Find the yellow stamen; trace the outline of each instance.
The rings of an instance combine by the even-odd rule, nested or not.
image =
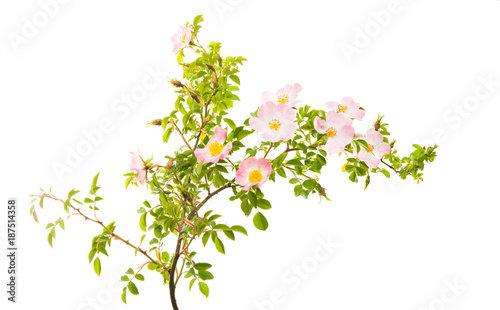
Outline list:
[[[268,123],[270,128],[271,129],[277,131],[281,125],[281,121],[280,123],[278,119],[273,119]]]
[[[374,146],[370,144],[368,144],[368,152],[372,152],[374,150]]]
[[[331,127],[329,127],[326,131],[327,135],[329,138],[334,137],[337,135],[337,130],[335,128]]]
[[[278,95],[277,102],[280,103],[284,104],[287,103],[289,100],[289,96],[287,94],[283,94],[279,96]]]
[[[252,170],[249,174],[249,178],[248,178],[251,183],[258,182],[260,182],[261,181],[263,177],[261,172],[259,171],[261,170]]]
[[[349,107],[339,104],[338,107],[337,113],[342,113],[346,112],[346,111],[348,108]]]
[[[208,145],[208,149],[211,156],[215,156],[219,155],[222,151],[223,149],[223,145],[216,141],[215,141]]]
[[[186,38],[186,34],[183,34],[180,38],[180,42],[183,43],[185,43]]]

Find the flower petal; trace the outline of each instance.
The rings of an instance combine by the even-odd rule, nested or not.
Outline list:
[[[377,131],[373,128],[370,128],[366,133],[366,139],[367,143],[372,145],[376,145],[382,142],[383,141],[383,137],[381,133]]]
[[[327,129],[327,122],[323,120],[317,116],[314,121],[314,127],[317,132],[321,134],[325,134]]]

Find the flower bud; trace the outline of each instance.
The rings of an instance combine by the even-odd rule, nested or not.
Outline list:
[[[191,90],[189,90],[189,93],[190,97],[198,103],[200,103],[200,100],[195,92]]]
[[[162,119],[154,119],[156,120],[152,120],[150,123],[150,125],[159,126],[163,125],[162,124]]]
[[[175,79],[171,79],[173,80],[170,80],[170,83],[174,86],[178,88],[185,88],[185,85],[181,82]]]
[[[212,64],[208,63],[204,64],[208,67],[207,68],[214,72],[216,71]]]

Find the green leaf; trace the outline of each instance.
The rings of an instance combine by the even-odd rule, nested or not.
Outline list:
[[[299,184],[295,186],[294,189],[294,193],[296,197],[299,197],[301,195],[302,191],[302,186],[303,185]]]
[[[390,172],[383,168],[382,167],[381,171],[384,175],[385,176],[388,178],[390,178]]]
[[[139,225],[142,231],[146,232],[147,230],[146,217],[147,213],[143,213],[140,218],[140,220]]]
[[[216,248],[220,253],[225,254],[225,249],[223,244],[219,238],[218,238],[216,233],[214,232],[212,232],[212,238]]]
[[[94,261],[93,268],[94,266],[94,270],[98,276],[100,276],[101,270],[101,265],[99,257],[97,257]]]
[[[198,285],[199,283],[199,289],[203,295],[205,295],[207,298],[209,295],[209,288],[207,284],[203,282],[199,282]]]
[[[204,21],[203,16],[201,15],[199,15],[195,17],[193,22],[194,26],[196,26],[200,23]]]
[[[121,276],[121,279],[119,280],[123,281],[127,281],[128,282],[129,281],[129,277],[125,275]]]
[[[258,199],[257,204],[258,207],[262,209],[267,210],[272,208],[271,204],[268,200],[264,199]]]
[[[235,240],[235,236],[233,232],[234,231],[228,230],[223,230],[223,233],[230,239],[234,241]]]
[[[89,263],[91,263],[97,251],[95,250],[97,249],[92,249],[89,253],[88,257],[89,259]]]
[[[280,167],[276,169],[276,173],[283,178],[287,178],[285,170],[281,167]]]
[[[214,277],[212,273],[208,271],[203,270],[199,270],[201,271],[198,271],[198,275],[200,279],[205,280],[212,280]]]
[[[190,282],[189,286],[189,290],[191,290],[192,287],[196,280],[196,278],[193,278]]]
[[[249,204],[247,200],[243,200],[241,204],[241,208],[245,215],[248,216],[251,214],[253,208],[252,205]]]
[[[47,237],[48,242],[51,247],[52,247],[52,240],[53,236],[52,238],[52,233],[49,233]]]
[[[139,292],[136,286],[133,282],[129,282],[127,286],[130,292],[134,295],[138,295],[139,293]]]
[[[278,157],[273,163],[275,164],[275,167],[280,167],[283,163],[287,156],[288,152],[287,153],[283,153],[279,156]]]
[[[159,267],[157,264],[153,263],[149,263],[147,266],[148,269],[153,271],[154,270],[158,269]]]
[[[235,123],[234,123],[231,119],[227,118],[222,119],[227,123],[232,130],[234,130],[236,127]]]
[[[258,212],[254,215],[253,222],[256,228],[260,230],[265,231],[268,227],[268,222],[264,215],[262,213]]]
[[[162,189],[159,194],[160,201],[162,205],[166,208],[168,204],[168,200],[164,192],[163,191]]]
[[[236,84],[240,85],[240,80],[238,76],[234,75],[230,75],[230,79],[236,83]]]
[[[352,172],[349,177],[349,179],[353,182],[357,183],[358,182],[358,178],[355,172]]]
[[[163,253],[162,251],[161,258],[163,262],[168,262],[169,260],[169,253],[165,251]]]
[[[142,274],[137,274],[135,277],[136,279],[140,281],[144,281],[145,278],[144,277]]]
[[[286,162],[287,165],[297,166],[301,166],[302,164],[300,160],[296,159],[292,159]]]
[[[92,187],[96,187],[97,185],[97,181],[100,173],[97,173],[94,177],[92,183]]]
[[[134,275],[134,270],[131,268],[129,268],[125,273],[125,274]]]
[[[257,198],[256,194],[253,191],[249,191],[248,193],[248,197],[252,207],[258,206],[257,205]]]
[[[79,190],[72,189],[68,194],[68,199],[80,192]]]
[[[173,131],[173,127],[169,127],[164,133],[163,137],[162,138],[164,143],[168,143],[170,137]]]
[[[212,266],[211,264],[207,263],[197,263],[193,265],[196,270],[207,270],[211,268]]]
[[[243,234],[248,236],[246,229],[244,227],[237,225],[235,225],[231,227],[232,230]]]
[[[127,293],[126,287],[124,287],[123,292],[121,298],[122,298],[122,302],[126,304],[126,291]]]
[[[208,240],[210,236],[210,232],[207,232],[203,235],[202,240],[203,245],[205,248],[207,241],[208,243]]]
[[[305,181],[304,180],[303,186],[307,189],[314,189],[316,186],[317,182],[315,180],[309,179]]]

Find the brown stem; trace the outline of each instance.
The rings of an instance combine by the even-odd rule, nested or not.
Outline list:
[[[273,146],[274,143],[271,143],[268,149],[265,153],[264,157],[262,158],[266,158],[268,154]]]
[[[180,251],[183,238],[183,232],[179,230],[179,234],[177,242],[175,253],[172,261],[172,265],[169,271],[169,288],[171,303],[174,310],[179,310],[175,296],[176,283],[175,276],[176,266],[178,262],[180,255]],[[215,195],[228,188],[232,186],[234,179],[232,181],[226,184],[210,194],[202,201],[198,207],[193,206],[193,208],[187,217],[190,220],[194,214],[210,199]]]
[[[175,255],[173,259],[171,268],[169,271],[169,287],[171,303],[174,310],[179,310],[175,296],[175,291],[176,287],[175,282],[175,275],[176,265],[178,261],[181,243],[182,243],[182,237],[183,233],[179,231],[179,234],[176,247]]]
[[[387,163],[382,159],[381,158],[381,162],[386,165],[386,166],[390,168],[397,173],[400,174],[401,170],[397,171],[399,170],[397,170],[392,166]],[[409,174],[410,174],[408,170],[404,167],[401,168],[408,173]]]
[[[179,128],[178,127],[176,123],[177,122],[172,121],[172,123],[177,131],[180,135],[183,140],[189,149],[189,150],[193,151],[193,150],[190,145],[185,138],[183,134]]]
[[[127,245],[133,248],[145,256],[152,262],[156,264],[159,264],[154,261],[154,259],[149,256],[146,251],[143,250],[139,247],[135,246],[129,242],[130,241],[124,239],[107,228],[108,227],[101,222],[101,221],[90,218],[80,211],[80,208],[75,208],[70,202],[69,207],[76,211],[76,212],[87,220],[95,223],[101,226],[106,230],[108,231],[110,235],[116,239],[121,241]],[[58,198],[51,194],[52,195],[43,195],[41,196],[46,197],[64,203],[64,201],[63,200]],[[161,266],[164,267],[166,266]]]

